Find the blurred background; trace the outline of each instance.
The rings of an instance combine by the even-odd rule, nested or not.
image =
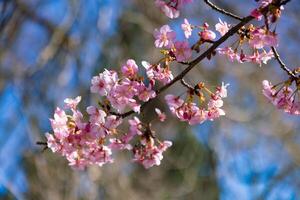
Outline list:
[[[0,0],[0,158],[0,199],[37,199],[41,200],[112,199],[225,199],[300,199],[300,122],[299,117],[286,114],[274,108],[262,95],[261,81],[267,79],[275,84],[288,78],[275,61],[261,67],[255,65],[231,63],[219,55],[208,61],[204,61],[188,74],[187,81],[192,84],[198,81],[203,81],[213,87],[223,82],[230,83],[229,96],[225,101],[225,108],[227,115],[214,122],[207,122],[198,126],[188,126],[169,115],[167,123],[154,125],[159,137],[172,140],[175,144],[166,152],[161,166],[146,170],[141,166],[130,162],[131,153],[115,155],[115,163],[101,167],[91,167],[84,171],[77,171],[70,168],[65,159],[47,150],[43,152],[41,147],[36,145],[35,141],[45,141],[44,133],[51,130],[49,120],[56,106],[61,106],[66,97],[84,96],[80,109],[95,103],[97,97],[90,94],[89,90],[91,77],[101,72],[104,68],[117,69],[129,58],[134,58],[139,64],[143,59],[152,62],[159,60],[159,50],[154,48],[153,30],[167,23],[178,32],[178,38],[184,38],[179,26],[185,17],[195,24],[200,25],[207,21],[213,30],[219,18],[233,24],[237,22],[213,11],[200,0],[196,0],[182,11],[180,18],[171,21],[158,11],[151,0]],[[281,19],[276,27],[280,41],[279,51],[283,59],[292,68],[299,65],[300,22],[300,3],[294,0],[286,6]],[[241,1],[231,0],[216,0],[215,3],[242,16],[247,15],[256,5],[254,0]],[[163,95],[168,93],[179,94],[183,88],[178,83],[161,96],[161,101],[156,102],[162,110],[168,111],[163,102]],[[173,65],[174,75],[183,70],[182,66]],[[154,117],[150,114],[144,118]],[[190,40],[195,41],[196,37]]]

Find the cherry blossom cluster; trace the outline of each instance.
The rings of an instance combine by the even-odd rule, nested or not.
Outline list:
[[[104,142],[105,135],[112,135],[118,125],[120,125],[121,121],[117,116],[111,115],[107,115],[105,112],[94,107],[88,107],[87,110],[89,117],[88,123],[84,121],[83,114],[77,109],[77,105],[80,101],[82,97],[78,97],[75,99],[66,99],[65,101],[67,109],[71,109],[72,115],[68,115],[65,111],[59,108],[55,109],[54,118],[50,119],[53,131],[53,134],[46,133],[48,147],[54,152],[58,153],[65,157],[68,161],[70,166],[80,169],[84,169],[87,165],[94,164],[101,166],[106,163],[112,162],[111,154],[112,154],[111,150]]]
[[[180,9],[186,4],[193,2],[193,0],[155,0],[155,5],[168,17],[172,19],[174,18],[178,18],[180,14]]]
[[[261,27],[256,27],[252,24],[245,26],[238,31],[239,38],[233,45],[217,49],[217,52],[222,55],[225,55],[231,62],[236,61],[240,63],[251,62],[259,65],[260,66],[263,64],[268,64],[266,63],[275,56],[272,51],[266,49],[269,47],[278,46],[278,40],[275,31],[270,31],[270,25],[274,23],[280,18],[283,7],[277,5],[281,2],[277,0],[259,0],[259,7],[255,9],[251,12],[251,16],[255,18],[260,21],[265,16],[265,25]],[[245,46],[251,48],[253,52],[247,53],[244,50]]]
[[[236,61],[240,63],[251,62],[257,64],[261,66],[263,64],[267,64],[268,61],[274,57],[273,53],[270,49],[265,51],[265,48],[278,45],[278,42],[276,34],[267,30],[266,28],[254,27],[252,24],[243,28],[238,31],[239,37],[237,42],[236,40],[235,46],[229,46],[217,49],[217,52],[222,55],[225,55],[231,62]],[[243,49],[243,46],[247,46],[251,47],[253,53],[247,55]]]
[[[276,108],[284,110],[284,112],[295,115],[300,115],[300,93],[299,95],[300,87],[300,79],[294,80],[290,79],[288,80],[283,82],[275,85],[272,85],[268,80],[264,80],[262,83],[263,87],[263,93],[267,98]],[[292,87],[293,83],[295,83],[295,88]]]
[[[216,37],[216,33],[209,29],[208,23],[204,23],[202,26],[198,26],[190,24],[188,20],[184,18],[184,22],[181,25],[181,27],[186,39],[190,38],[194,29],[199,29],[198,33],[199,39],[196,44],[190,46],[188,40],[180,41],[176,41],[176,32],[171,29],[169,25],[164,25],[160,28],[154,30],[154,35],[155,41],[154,43],[156,48],[163,48],[166,50],[165,54],[169,55],[169,60],[175,60],[179,62],[185,62],[190,59],[192,55],[192,51],[200,52],[200,46],[205,43],[213,43],[213,41]],[[216,29],[222,37],[229,29],[230,25],[223,21],[219,19],[219,23],[216,24]]]
[[[192,55],[192,51],[187,41],[175,41],[176,39],[176,33],[168,26],[170,25],[163,25],[159,30],[157,29],[154,30],[155,43],[155,47],[160,48],[165,47],[168,51],[166,52],[170,60],[175,60],[175,59],[180,62],[183,62],[188,60]]]
[[[54,115],[54,119],[51,119],[51,123],[54,134],[47,134],[47,141],[49,149],[66,157],[70,165],[76,168],[83,169],[88,165],[94,164],[101,166],[106,163],[113,162],[112,154],[112,150],[129,150],[133,152],[134,156],[133,161],[143,164],[146,169],[155,165],[159,165],[162,158],[162,153],[173,144],[169,141],[165,141],[161,142],[153,136],[154,132],[150,127],[151,124],[144,124],[136,117],[127,121],[130,127],[128,132],[120,135],[117,127],[122,124],[122,120],[121,113],[127,108],[132,109],[135,113],[140,113],[141,102],[146,102],[155,97],[157,93],[152,89],[158,80],[162,84],[168,84],[173,78],[171,71],[166,67],[161,67],[159,63],[152,65],[145,61],[141,62],[149,79],[147,87],[143,81],[144,77],[138,74],[139,68],[134,60],[130,59],[121,67],[121,75],[112,70],[105,70],[97,76],[94,76],[91,81],[91,92],[96,93],[103,98],[99,102],[100,108],[91,106],[86,109],[88,115],[88,119],[85,123],[82,113],[76,108],[82,97],[74,99],[65,99],[66,107],[72,111],[72,115],[67,115],[64,110],[57,108]],[[156,112],[160,121],[164,121],[167,116],[156,107]],[[137,143],[133,146],[129,143],[134,140]]]
[[[71,114],[67,114],[63,109],[57,108],[54,114],[54,118],[50,119],[53,131],[53,134],[46,133],[47,141],[47,146],[54,152],[66,157],[70,166],[79,169],[83,169],[90,165],[96,165],[101,166],[107,163],[113,163],[112,152],[114,150],[129,150],[133,152],[133,161],[143,164],[146,169],[155,165],[159,165],[163,157],[162,153],[173,144],[169,141],[160,142],[159,140],[155,141],[153,134],[154,134],[149,125],[145,125],[136,117],[128,120],[129,126],[129,131],[119,137],[119,131],[117,128],[121,125],[123,121],[121,117],[115,115],[109,114],[103,110],[92,106],[87,107],[86,112],[88,116],[85,121],[84,115],[76,108],[81,99],[81,96],[74,99],[65,99],[66,109],[71,110]],[[133,147],[131,143],[134,139],[137,141]],[[160,116],[165,115],[158,109]]]
[[[223,103],[222,99],[227,97],[227,87],[229,84],[224,85],[222,82],[222,86],[216,88],[216,91],[213,93],[206,87],[204,83],[199,83],[193,88],[189,89],[186,101],[181,98],[177,96],[170,94],[165,96],[165,99],[170,110],[176,117],[182,121],[186,121],[191,125],[200,124],[208,120],[212,121],[217,118],[221,116],[225,115],[225,111],[222,109]],[[198,97],[199,105],[193,101],[195,96]],[[204,93],[207,93],[208,98],[206,99]],[[207,105],[204,103],[207,102]]]
[[[140,104],[138,101],[146,102],[150,99],[155,97],[157,95],[153,89],[155,82],[155,78],[164,72],[158,73],[150,80],[148,85],[146,86],[143,81],[143,77],[139,76],[138,72],[139,68],[134,60],[130,59],[122,66],[121,71],[122,73],[120,77],[116,71],[110,70],[106,70],[98,75],[93,77],[92,80],[91,92],[96,93],[104,97],[105,95],[107,102],[119,113],[123,112],[127,106],[139,114],[140,110]]]

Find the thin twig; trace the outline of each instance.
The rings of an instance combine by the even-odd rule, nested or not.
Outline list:
[[[292,70],[289,69],[285,64],[280,57],[280,56],[275,47],[272,46],[271,49],[273,53],[281,68],[282,69],[287,72],[288,75],[295,79],[297,78],[297,77]]]
[[[37,141],[36,144],[39,145],[47,146],[47,142],[39,141]]]
[[[222,14],[223,14],[238,20],[241,21],[243,20],[243,18],[228,11],[226,11],[226,10],[219,7],[214,4],[209,0],[205,0],[203,1],[213,9],[221,13]]]

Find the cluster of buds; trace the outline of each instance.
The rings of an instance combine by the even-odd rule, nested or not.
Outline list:
[[[222,55],[225,55],[231,62],[236,61],[240,63],[251,62],[257,64],[261,66],[263,62],[266,65],[268,61],[274,57],[272,50],[266,51],[265,49],[266,47],[277,46],[278,42],[276,34],[267,30],[266,28],[262,28],[254,27],[251,23],[249,26],[241,28],[238,33],[239,35],[238,41],[235,42],[235,46],[231,47],[217,48],[217,52]],[[248,55],[244,53],[243,48],[242,48],[245,43],[253,49],[253,53]]]
[[[191,49],[197,51],[195,52],[199,53],[201,45],[207,43],[213,43],[215,38],[216,38],[216,33],[213,31],[209,29],[209,24],[205,22],[202,26],[193,25],[186,19],[184,19],[184,23],[182,24],[181,25],[182,31],[183,29],[184,34],[187,39],[192,35],[192,31],[195,29],[199,29],[198,36],[199,36],[199,40],[191,47]],[[215,26],[216,31],[218,31],[219,32],[221,36],[225,35],[228,31],[231,25],[224,22],[220,19],[219,20],[219,24],[218,22]]]
[[[222,109],[223,103],[222,99],[227,97],[227,87],[229,84],[224,85],[224,82],[221,87],[217,87],[214,93],[207,88],[203,82],[199,83],[194,87],[189,86],[182,80],[184,85],[188,88],[186,102],[180,96],[170,95],[165,95],[165,99],[170,110],[174,115],[182,121],[186,121],[191,125],[200,124],[207,120],[213,120],[220,117],[220,116],[225,115],[225,111]],[[199,99],[199,105],[193,101],[195,96]],[[205,97],[205,93],[207,94],[208,97]]]
[[[240,63],[251,62],[259,65],[260,66],[263,64],[267,64],[268,61],[274,57],[274,55],[270,48],[268,51],[266,48],[278,46],[278,41],[277,36],[275,32],[275,27],[274,31],[270,31],[271,25],[275,23],[281,14],[282,6],[280,6],[281,0],[259,0],[259,7],[255,9],[251,12],[251,16],[255,17],[257,20],[261,20],[263,16],[265,20],[264,26],[260,27],[256,27],[251,24],[247,26],[242,27],[238,32],[239,37],[237,41],[233,45],[217,49],[217,52],[228,57],[230,61],[236,61]],[[249,54],[244,52],[243,47],[244,43],[247,47],[251,47],[253,53]]]
[[[163,52],[170,61],[175,60],[179,62],[187,62],[192,55],[192,50],[194,50],[198,53],[200,50],[200,46],[206,43],[213,43],[216,37],[216,33],[209,29],[208,23],[205,23],[201,26],[193,25],[185,18],[184,21],[181,25],[184,34],[186,39],[190,38],[194,29],[199,29],[198,33],[199,39],[195,44],[190,47],[188,40],[180,41],[176,41],[176,32],[171,29],[169,25],[164,25],[160,28],[154,30],[154,34],[155,41],[154,43],[156,48],[164,48]],[[216,30],[220,33],[221,37],[228,32],[230,25],[223,21],[219,19],[219,23],[215,25]]]
[[[300,93],[299,95],[300,87],[300,79],[299,77],[296,79],[288,79],[288,80],[275,85],[272,85],[269,81],[265,80],[262,82],[263,86],[263,93],[267,98],[276,108],[284,110],[284,112],[294,115],[300,115]],[[295,84],[293,87],[293,83]]]

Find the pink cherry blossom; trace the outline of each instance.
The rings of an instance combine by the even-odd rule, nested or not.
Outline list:
[[[266,46],[277,46],[278,44],[278,42],[276,34],[269,32],[264,29],[260,28],[256,28],[251,34],[252,36],[250,41],[249,42],[250,46],[251,46],[256,49],[261,49]]]
[[[168,17],[172,19],[175,18],[179,17],[180,11],[178,10],[186,4],[193,2],[193,0],[170,0],[170,1],[166,3],[165,1],[161,0],[156,0],[155,3],[156,6]]]
[[[219,54],[227,56],[228,59],[232,62],[236,60],[236,61],[241,62],[240,57],[240,55],[235,52],[231,47],[227,47],[223,48],[217,48],[217,51]]]
[[[253,55],[249,55],[245,57],[243,61],[246,62],[252,62],[258,64],[260,66],[261,66],[263,62],[263,64],[267,64],[268,61],[274,57],[274,55],[272,51],[271,50],[268,52],[264,51],[261,53],[257,52],[259,51],[254,52],[254,54]]]
[[[272,0],[261,0],[259,1],[260,7],[264,8],[265,7],[266,7],[274,1]]]
[[[147,87],[142,83],[137,86],[137,91],[139,92],[137,92],[139,100],[146,102],[150,100],[149,99],[155,98],[156,96],[156,94],[154,90],[153,90],[151,85],[150,85]]]
[[[73,110],[73,114],[72,117],[78,129],[82,130],[83,129],[86,127],[87,123],[84,122],[83,115],[79,110]]]
[[[207,120],[208,116],[208,111],[207,111],[203,109],[199,109],[199,111],[198,109],[196,113],[194,113],[194,114],[189,121],[189,124],[192,125],[201,124]]]
[[[95,164],[99,166],[101,166],[107,163],[112,163],[113,161],[112,156],[111,158],[112,153],[110,148],[109,147],[104,145],[100,145],[96,143],[91,143],[93,144],[89,147],[87,152],[86,153],[86,157],[89,162],[89,164]]]
[[[158,48],[166,47],[169,48],[172,46],[176,36],[175,32],[172,30],[171,29],[168,25],[163,25],[159,30],[157,29],[154,30],[154,36],[156,40],[155,41],[155,46]]]
[[[169,108],[173,114],[175,114],[177,109],[178,108],[183,105],[184,101],[185,100],[183,100],[179,97],[174,95],[168,94],[170,95],[166,95],[165,98],[166,102],[169,107]]]
[[[227,96],[227,87],[231,84],[224,84],[224,83],[223,81],[221,87],[217,87],[216,92],[216,94],[222,98],[226,98]]]
[[[219,24],[218,22],[215,26],[215,28],[221,35],[221,36],[225,35],[229,30],[230,25],[228,25],[225,21],[223,22],[219,17]]]
[[[293,91],[291,87],[290,87],[284,83],[285,84],[278,92],[275,88],[269,81],[265,80],[262,82],[263,88],[262,92],[273,105],[278,109],[280,109],[284,110],[284,112],[295,115],[299,115],[300,113],[300,109],[299,104],[300,106],[300,101],[295,99],[293,95]]]
[[[300,101],[296,102],[297,101],[293,102],[293,103],[289,110],[287,110],[288,113],[294,115],[300,115]]]
[[[114,129],[118,127],[118,126],[122,124],[123,120],[122,122],[122,118],[115,115],[110,115],[106,117],[105,121],[104,126],[110,129]]]
[[[115,138],[113,138],[108,141],[110,141],[109,148],[114,149],[120,150],[124,150],[125,149],[130,150],[132,149],[132,145],[127,143],[128,142]]]
[[[68,119],[68,118],[64,110],[61,110],[61,109],[57,107],[54,114],[54,119],[50,119],[51,125],[55,135],[58,139],[62,139],[68,137],[69,133],[69,130],[67,125]]]
[[[77,109],[76,108],[78,104],[81,100],[81,96],[76,97],[75,99],[67,98],[63,101],[65,102],[67,108],[73,109]]]
[[[271,101],[272,101],[276,92],[276,91],[273,87],[273,86],[268,80],[264,80],[262,83],[263,87],[263,91],[262,91],[265,96]]]
[[[51,149],[53,151],[51,152],[56,152],[60,151],[62,147],[59,143],[59,142],[56,141],[56,139],[53,134],[46,133],[45,135],[47,139],[47,147]]]
[[[146,73],[149,79],[152,80],[157,80],[163,83],[164,85],[169,83],[173,78],[172,72],[167,68],[162,68],[160,64],[155,65],[151,65],[151,64],[145,61],[143,61],[142,64],[146,70]]]
[[[222,55],[226,55],[227,57],[231,62],[236,61],[240,63],[249,62],[251,62],[260,66],[263,64],[267,64],[268,61],[274,57],[274,55],[272,51],[270,49],[267,53],[265,50],[262,50],[262,52],[257,51],[259,50],[254,51],[254,53],[250,55],[246,55],[242,52],[239,54],[236,52],[230,47],[227,47],[223,48],[219,48],[218,47],[217,52]]]
[[[216,35],[213,31],[206,29],[202,31],[201,30],[200,35],[201,39],[205,40],[212,41],[216,38]]]
[[[167,4],[162,0],[156,0],[155,3],[156,6],[168,17],[172,19],[175,18],[179,17],[180,12],[179,11],[176,7],[171,6]]]
[[[208,108],[207,119],[211,120],[212,122],[215,119],[220,117],[221,116],[225,115],[225,111],[222,109],[221,108],[223,105],[223,101],[217,97],[215,97],[211,99],[208,104]]]
[[[138,119],[140,118],[135,117],[132,119],[128,120],[130,127],[130,133],[133,135],[142,135],[142,125],[140,120]]]
[[[162,153],[167,150],[171,145],[172,147],[172,142],[170,141],[164,141],[164,142],[158,145],[158,146],[151,144],[151,142],[147,143],[146,145],[141,147],[137,147],[133,149],[134,155],[134,157],[133,161],[141,164],[147,169],[156,165],[157,166],[159,166],[163,157]]]
[[[185,37],[188,39],[192,34],[192,28],[193,30],[192,26],[186,18],[185,17],[184,22],[185,23],[181,24],[181,27],[184,32]]]
[[[283,109],[285,112],[289,112],[290,109],[293,104],[293,97],[291,96],[293,92],[293,91],[290,87],[286,86],[287,87],[282,88],[276,95],[275,101],[271,102],[279,109]]]
[[[99,76],[94,76],[91,81],[92,85],[90,89],[92,93],[97,93],[102,96],[106,96],[110,91],[113,86],[114,86],[118,79],[118,76],[116,72],[114,71],[109,71],[105,69],[105,71],[104,72],[99,74]]]
[[[184,41],[183,42],[179,41],[175,42],[175,46],[174,44],[176,51],[175,49],[174,55],[175,53],[176,59],[177,61],[182,62],[187,61],[192,55],[192,51],[190,47],[189,46],[188,42]]]
[[[261,20],[263,16],[259,10],[257,9],[255,9],[251,11],[251,16],[255,18],[256,20],[260,21]]]
[[[197,107],[195,103],[184,103],[184,101],[178,97],[177,97],[173,95],[167,95],[165,98],[169,107],[169,108],[173,114],[177,116],[181,121],[186,121],[191,125],[204,122],[206,120],[206,116],[205,112],[203,112]]]
[[[184,103],[183,105],[178,108],[177,108],[175,113],[179,120],[180,119],[181,121],[185,121],[189,122],[196,114],[199,110],[199,107],[194,103],[193,103],[187,102],[189,103]]]
[[[87,112],[90,116],[89,121],[93,124],[103,124],[105,121],[105,117],[108,115],[102,110],[100,110],[93,106],[89,106],[88,108],[87,106]]]
[[[131,59],[128,59],[125,65],[123,66],[122,66],[121,70],[124,76],[131,78],[131,77],[135,77],[138,71],[138,66],[137,66],[135,61]]]
[[[126,78],[120,82],[115,85],[111,90],[107,97],[110,102],[112,107],[114,108],[119,112],[123,112],[124,109],[128,106],[132,108],[136,108],[140,106],[139,105],[134,98],[137,92],[137,90],[134,86],[132,81]]]

